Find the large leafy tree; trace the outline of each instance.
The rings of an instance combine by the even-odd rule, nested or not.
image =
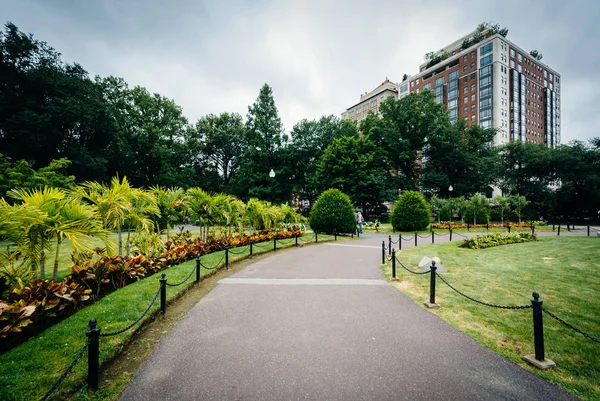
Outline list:
[[[194,134],[195,138],[198,143],[198,152],[201,159],[206,161],[206,171],[209,177],[214,178],[205,183],[204,187],[214,190],[226,190],[230,183],[237,173],[241,162],[241,157],[246,147],[245,132],[245,128],[241,115],[234,113],[222,113],[218,115],[211,114],[201,118],[196,124]]]
[[[187,146],[191,132],[187,127],[187,121],[180,108],[173,101],[158,94],[152,94],[142,87],[129,88],[125,81],[119,78],[109,77],[102,80],[98,79],[98,84],[103,88],[105,99],[109,103],[113,126],[116,132],[115,147],[111,162],[116,173],[128,176],[133,184],[140,186],[163,185],[167,186],[189,184],[190,175]]]
[[[494,182],[495,175],[496,152],[492,145],[493,138],[496,132],[492,129],[483,129],[476,125],[468,126],[465,120],[461,119],[443,129],[433,129],[428,136],[423,149],[422,178],[423,188],[429,192],[449,196],[449,186],[453,187],[454,195],[469,195],[479,192],[486,192],[488,187]]]
[[[78,64],[65,64],[58,53],[44,42],[35,39],[32,35],[23,33],[12,23],[7,23],[4,31],[0,33],[0,148],[4,154],[16,160],[24,159],[35,168],[48,165],[53,159],[68,158],[74,163],[67,170],[81,179],[107,179],[108,160],[107,155],[113,136],[107,106],[100,87],[90,80],[86,71]]]
[[[328,146],[336,139],[342,137],[358,137],[358,132],[355,123],[350,120],[342,120],[334,116],[324,116],[317,120],[303,120],[294,126],[290,134],[291,138],[288,147],[288,162],[293,165],[293,191],[301,199],[309,201],[311,205],[315,200],[318,193],[317,189],[318,184],[315,180],[317,165]]]
[[[317,167],[315,179],[319,189],[336,188],[347,194],[356,206],[360,206],[365,209],[377,206],[383,202],[394,198],[390,174],[385,165],[382,152],[369,138],[342,137],[335,140],[325,151]]]
[[[272,88],[266,83],[261,89],[255,103],[249,107],[246,124],[246,141],[247,147],[244,152],[239,172],[236,178],[235,192],[243,199],[254,197],[265,199],[275,202],[285,201],[291,198],[291,189],[290,178],[293,174],[284,162],[286,155],[283,146],[286,140],[283,134],[283,128],[273,96]],[[268,177],[272,168],[276,175],[273,179]]]
[[[395,173],[397,188],[406,189],[414,189],[420,186],[421,169],[420,154],[431,135],[443,135],[449,128],[448,116],[442,104],[436,102],[434,94],[428,90],[418,94],[414,93],[397,100],[390,97],[383,101],[380,107],[381,118],[371,114],[361,125],[361,131],[372,139],[376,145],[385,151],[385,159],[387,163],[387,168]]]

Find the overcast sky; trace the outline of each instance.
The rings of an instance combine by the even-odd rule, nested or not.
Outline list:
[[[525,50],[538,49],[544,56],[542,61],[561,74],[562,142],[600,136],[600,0],[497,1],[403,0],[377,1],[282,0],[278,1],[176,0],[0,0],[0,20],[13,22],[23,31],[31,33],[61,52],[65,61],[79,63],[93,75],[123,77],[132,86],[139,85],[173,99],[191,122],[208,113],[237,112],[246,117],[248,105],[254,102],[264,82],[271,86],[286,132],[303,118],[313,119],[328,114],[338,115],[358,101],[360,93],[371,90],[387,78],[398,83],[404,74],[416,74],[426,52],[435,51],[473,30],[481,21],[494,21],[509,29],[508,39]]]

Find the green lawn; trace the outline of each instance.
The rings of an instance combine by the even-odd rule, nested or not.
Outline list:
[[[393,230],[390,223],[382,223],[376,231],[375,226],[363,226],[363,232],[370,233],[377,233],[375,232],[386,234],[397,235],[400,233]],[[488,231],[485,227],[476,229],[472,228],[468,229],[466,228],[454,229],[453,232],[458,233],[477,232],[481,233],[490,232],[506,232],[506,228],[496,228],[490,227]],[[535,229],[537,231],[552,232],[552,225],[546,225],[544,226],[536,226]],[[531,231],[529,227],[511,227],[511,232],[522,232]],[[434,231],[441,234],[449,232],[447,228],[445,229],[435,229]],[[418,234],[425,235],[430,233],[430,229],[428,228],[425,230],[418,231]],[[414,234],[414,231],[403,231],[402,235],[410,235]],[[567,232],[566,228],[561,226],[561,232]]]
[[[25,400],[40,399],[71,362],[79,349],[85,344],[85,333],[90,319],[95,317],[102,332],[111,332],[121,329],[136,319],[146,309],[159,287],[159,273],[127,286],[108,295],[96,303],[86,307],[62,322],[51,327],[31,340],[0,356],[0,400]],[[87,356],[86,354],[56,391],[51,400],[61,400],[86,381],[87,374]],[[100,355],[101,363],[109,361],[122,351],[138,325],[135,329],[113,337],[101,338]],[[169,283],[177,283],[186,278],[194,268],[196,262],[192,260],[165,270]],[[172,300],[194,284],[194,274],[189,281],[178,287],[167,287],[167,299]],[[220,251],[202,257],[202,263],[208,267],[214,266],[222,260],[224,251]],[[241,254],[230,254],[229,259],[230,263],[248,256],[250,247],[239,247],[232,250]],[[253,254],[269,252],[273,250],[273,242],[269,241],[253,247]],[[277,249],[295,246],[295,239],[277,241]],[[299,238],[299,243],[314,242],[314,235],[308,232],[305,237]],[[150,315],[157,314],[160,306],[158,299],[151,309]],[[333,236],[319,235],[319,242],[334,240]],[[202,268],[202,275],[210,274],[208,270]]]
[[[477,299],[496,304],[515,305],[530,305],[533,290],[540,292],[544,307],[573,325],[600,339],[600,305],[598,299],[600,292],[600,239],[592,237],[540,237],[538,242],[500,246],[481,250],[460,249],[458,242],[419,246],[400,251],[398,257],[405,266],[415,269],[422,256],[439,257],[449,271],[442,276],[456,288]],[[476,340],[548,380],[556,383],[582,399],[600,400],[600,345],[567,328],[544,314],[544,327],[546,356],[558,365],[551,370],[541,371],[532,368],[520,359],[523,355],[534,354],[532,310],[503,310],[480,305],[466,299],[438,280],[435,300],[443,307],[431,311]],[[420,304],[429,299],[429,275],[412,275],[398,265],[396,287]],[[389,261],[382,269],[385,276],[391,277],[391,265]]]

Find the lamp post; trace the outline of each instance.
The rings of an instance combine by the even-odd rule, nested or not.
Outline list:
[[[449,194],[449,205],[450,213],[449,224],[451,224],[452,216],[453,209],[452,211],[452,205],[450,201],[451,199],[451,195],[453,190],[453,186],[451,184],[448,188]]]
[[[276,173],[275,172],[272,168],[269,173],[269,177],[271,178],[271,196],[272,202],[273,204],[275,199],[274,192],[274,185]]]

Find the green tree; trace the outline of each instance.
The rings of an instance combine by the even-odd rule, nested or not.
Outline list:
[[[368,137],[357,138],[353,137],[343,137],[335,140],[325,151],[317,167],[315,175],[315,180],[320,189],[331,188],[338,188],[348,194],[355,205],[359,206],[365,209],[376,206],[387,200],[393,199],[392,182],[390,175],[385,166],[382,153]]]
[[[189,215],[189,204],[185,196],[185,191],[181,188],[168,188],[159,186],[155,186],[150,190],[156,198],[156,204],[160,212],[155,217],[159,231],[164,227],[166,229],[167,239],[170,239],[170,228],[175,224],[184,221],[185,217]]]
[[[102,222],[103,228],[111,230],[116,230],[118,235],[118,255],[122,257],[123,253],[122,229],[133,207],[132,202],[133,189],[126,176],[121,180],[117,177],[113,177],[109,186],[96,182],[86,182],[76,189],[77,194],[80,198],[85,200],[96,206]]]
[[[239,172],[235,181],[235,192],[243,199],[254,197],[279,202],[291,199],[291,171],[283,168],[285,154],[283,146],[286,139],[283,135],[283,128],[273,96],[272,88],[266,84],[261,89],[255,103],[249,107],[246,124],[246,139],[247,147],[244,152]],[[276,174],[274,178],[270,178],[269,173],[273,169]]]
[[[530,202],[525,196],[517,195],[513,195],[509,197],[509,201],[512,206],[517,214],[519,221],[520,224],[521,222],[521,217],[522,213],[525,208]]]
[[[469,126],[464,119],[459,119],[457,122],[443,129],[431,131],[423,148],[422,179],[422,187],[434,193],[449,197],[448,188],[452,184],[455,195],[469,195],[479,192],[485,192],[495,179],[497,156],[496,150],[492,147],[495,130],[491,129],[483,129],[476,125]]]
[[[154,227],[153,221],[152,219],[160,214],[160,210],[157,205],[157,200],[153,194],[142,189],[132,188],[130,200],[131,204],[131,209],[125,218],[124,222],[127,227],[126,250],[126,257],[130,257],[131,241],[131,232],[132,228],[137,232],[141,230],[145,233],[152,232]]]
[[[424,91],[419,94],[413,93],[398,100],[389,97],[380,105],[381,119],[369,118],[361,127],[361,131],[374,141],[376,145],[385,151],[385,159],[387,163],[387,169],[397,173],[396,188],[413,189],[419,187],[421,174],[420,154],[424,147],[428,137],[437,133],[442,136],[448,129],[448,115],[442,104],[435,101],[435,95],[430,91]]]
[[[319,161],[327,148],[335,139],[342,137],[359,137],[355,122],[348,120],[341,120],[334,116],[324,116],[317,120],[302,120],[294,126],[290,134],[291,138],[287,147],[288,155],[286,163],[293,172],[293,191],[300,199],[309,201],[312,206],[318,193],[318,183],[315,179],[315,175]]]
[[[404,191],[395,202],[390,217],[393,229],[398,231],[407,230],[413,231],[425,229],[430,224],[431,218],[431,211],[424,197],[419,193],[415,191]]]
[[[241,116],[236,113],[221,113],[219,116],[211,114],[201,118],[196,124],[195,133],[199,146],[200,157],[204,158],[207,162],[207,171],[211,177],[219,177],[211,186],[213,190],[223,190],[227,188],[239,169],[243,154],[247,145],[245,138],[245,127]]]
[[[429,201],[430,209],[434,212],[437,217],[438,223],[442,220],[441,219],[442,211],[448,209],[448,203],[449,203],[447,199],[442,199],[435,195],[433,195]],[[451,215],[450,217],[449,221],[450,219],[451,221]]]
[[[501,195],[497,195],[497,196],[493,198],[491,202],[491,206],[496,209],[500,212],[501,220],[501,224],[504,225],[504,213],[508,211],[510,211],[510,199],[505,197]]]
[[[471,197],[470,201],[466,201],[464,214],[466,219],[473,219],[473,225],[476,226],[477,220],[482,221],[489,222],[490,205],[489,200],[482,194],[476,194]]]

